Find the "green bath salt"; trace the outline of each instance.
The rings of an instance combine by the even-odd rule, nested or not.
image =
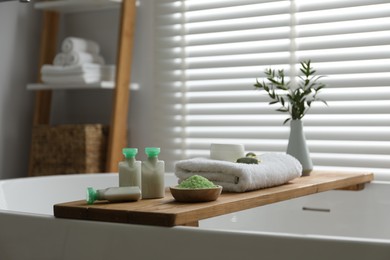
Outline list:
[[[208,180],[208,179],[198,175],[193,175],[180,183],[177,187],[179,188],[188,189],[194,189],[209,188],[213,188],[217,186],[212,182]]]

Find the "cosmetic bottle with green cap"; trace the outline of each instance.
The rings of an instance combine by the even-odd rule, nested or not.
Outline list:
[[[122,152],[124,156],[124,160],[120,162],[118,167],[119,169],[119,186],[121,187],[134,186],[138,186],[141,190],[141,161],[136,161],[135,157],[138,153],[138,149],[136,148],[123,148]]]
[[[148,157],[147,160],[142,162],[142,183],[141,187],[142,191],[142,199],[163,198],[165,195],[165,186],[164,179],[165,169],[165,165],[164,161],[157,159],[160,152],[160,148],[154,147],[145,147],[145,152]]]
[[[106,200],[110,202],[119,202],[134,201],[138,201],[141,197],[141,192],[140,188],[136,186],[131,186],[133,187],[114,187],[103,189],[96,190],[92,188],[91,187],[87,188],[87,194],[86,200],[88,204],[93,204],[95,201],[100,200]]]

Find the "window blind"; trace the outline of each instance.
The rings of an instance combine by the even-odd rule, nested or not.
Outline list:
[[[332,0],[322,1],[300,0],[285,1],[255,0],[198,0],[176,1],[156,1],[156,88],[159,96],[157,126],[158,142],[164,149],[165,160],[173,164],[177,160],[199,156],[208,156],[210,143],[243,143],[247,151],[262,152],[286,152],[290,126],[282,124],[289,114],[274,111],[279,105],[268,105],[269,99],[264,91],[255,90],[253,86],[257,79],[263,80],[265,68],[282,69],[293,78],[299,70],[299,62],[310,59],[318,75],[325,75],[321,82],[327,85],[320,97],[328,102],[328,107],[321,103],[314,103],[304,118],[304,130],[315,169],[369,170],[379,174],[390,174],[390,3],[385,0]]]

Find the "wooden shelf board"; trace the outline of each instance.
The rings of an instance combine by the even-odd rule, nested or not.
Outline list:
[[[62,13],[72,13],[77,12],[94,11],[117,8],[120,7],[122,0],[59,0],[55,1],[44,1],[36,2],[33,6],[37,9],[49,11],[54,11]]]
[[[119,203],[115,203],[99,202],[92,205],[87,205],[85,201],[76,201],[54,205],[54,213],[55,217],[74,219],[90,220],[112,222],[161,226],[192,225],[200,220],[247,209],[308,195],[335,189],[339,189],[369,182],[373,180],[373,173],[356,173],[328,172],[314,171],[311,176],[305,177],[297,178],[283,185],[275,187],[242,193],[223,193],[216,201],[200,203],[180,203],[174,200],[168,189],[164,198],[143,200],[137,202]]]

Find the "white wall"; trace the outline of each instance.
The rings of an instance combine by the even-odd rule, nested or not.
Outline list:
[[[28,167],[28,158],[30,146],[33,99],[33,93],[26,91],[26,83],[36,81],[38,71],[39,33],[37,25],[40,21],[40,15],[35,12],[30,4],[22,4],[16,1],[0,3],[0,178],[8,178],[26,176]]]
[[[0,62],[2,69],[0,73],[0,118],[1,122],[0,137],[0,179],[26,176],[28,167],[28,155],[30,143],[33,101],[33,94],[25,90],[27,82],[32,82],[36,81],[38,57],[40,22],[40,12],[32,9],[32,4],[24,5],[14,2],[0,3]],[[145,158],[143,151],[144,147],[154,145],[152,140],[153,128],[153,28],[153,0],[142,0],[137,9],[137,19],[132,71],[132,82],[140,84],[140,90],[131,91],[129,113],[129,146],[139,148],[139,159]],[[108,90],[74,90],[72,91],[56,91],[53,96],[53,102],[51,120],[52,124],[65,123],[109,123],[111,113],[112,91]],[[108,63],[115,64],[116,56],[119,21],[119,10],[107,10],[103,11],[62,15],[59,43],[67,36],[75,36],[88,38],[98,41],[101,47],[101,52]],[[21,25],[20,13],[24,15],[23,19],[27,20],[28,27]],[[12,102],[17,98],[19,102]]]

